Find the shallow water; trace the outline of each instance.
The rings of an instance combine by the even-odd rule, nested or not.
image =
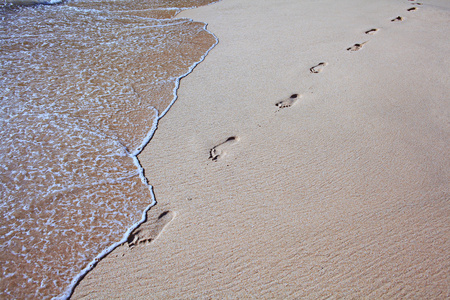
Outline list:
[[[214,0],[168,1],[103,1],[80,0],[62,4],[21,7],[7,5],[0,8],[1,23],[0,38],[0,102],[1,141],[0,148],[0,190],[2,219],[0,229],[1,267],[0,298],[50,298],[62,294],[68,287],[72,279],[100,252],[121,239],[128,228],[140,220],[143,211],[152,201],[149,187],[142,182],[133,159],[154,122],[173,100],[177,80],[191,68],[217,40],[204,29],[205,24],[183,19],[171,18],[183,8],[209,4]]]

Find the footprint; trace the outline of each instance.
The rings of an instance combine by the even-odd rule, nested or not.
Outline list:
[[[367,31],[365,31],[365,34],[369,34],[372,35],[379,31],[380,30],[376,28],[372,28],[374,29],[371,29]]]
[[[293,94],[288,98],[283,100],[276,103],[275,105],[280,108],[280,109],[289,107],[293,105],[293,104],[302,96],[297,94]]]
[[[403,18],[400,16],[397,17],[391,20],[391,22],[396,22],[403,21]]]
[[[223,142],[210,149],[210,155],[209,159],[211,159],[213,161],[217,161],[217,160],[222,158],[226,153],[226,151],[225,151],[230,145],[234,144],[239,141],[239,137],[235,136],[232,136],[228,138]]]
[[[363,48],[363,47],[367,42],[366,40],[366,42],[359,44],[358,43],[353,45],[352,47],[347,48],[347,51],[357,51]]]
[[[127,240],[128,246],[133,247],[137,245],[146,244],[150,243],[159,237],[159,236],[163,230],[167,225],[167,224],[173,220],[175,216],[175,212],[169,211],[165,211],[160,214],[155,222],[145,222],[132,231]]]
[[[412,8],[407,9],[407,11],[414,11],[418,9],[416,7],[412,7]]]
[[[327,64],[326,62],[321,62],[315,66],[311,67],[310,70],[311,73],[318,73],[322,71]]]

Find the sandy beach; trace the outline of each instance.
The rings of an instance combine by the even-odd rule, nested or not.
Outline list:
[[[208,23],[208,29],[218,37],[219,43],[189,76],[181,80],[177,101],[160,123],[154,137],[139,158],[153,187],[157,203],[148,213],[148,219],[129,239],[100,262],[77,286],[71,299],[150,299],[237,298],[320,299],[327,298],[368,299],[448,299],[450,295],[450,192],[450,153],[449,56],[450,2],[445,0],[406,1],[332,0],[311,1],[224,0],[218,3],[183,12],[178,16]]]

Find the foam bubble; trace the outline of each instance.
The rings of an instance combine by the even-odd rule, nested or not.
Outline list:
[[[2,273],[0,283],[0,297],[21,298],[25,297],[46,298],[60,294],[69,286],[69,291],[84,272],[89,271],[102,256],[124,241],[131,230],[142,221],[142,216],[155,202],[154,195],[136,156],[152,137],[158,122],[175,100],[180,77],[189,73],[217,40],[201,24],[188,20],[155,20],[153,12],[133,17],[138,8],[137,2],[127,2],[135,11],[99,9],[120,5],[109,1],[76,1],[63,5],[5,11],[3,17],[2,46],[0,50],[2,91],[0,110],[1,137],[0,152],[0,197],[4,200],[0,204],[4,217],[1,224],[0,240]],[[198,49],[191,48],[194,41]]]

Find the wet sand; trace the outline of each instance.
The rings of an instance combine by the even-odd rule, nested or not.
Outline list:
[[[182,12],[180,16],[209,23],[208,29],[219,38],[219,43],[193,72],[181,81],[177,101],[160,123],[153,139],[139,158],[154,189],[157,205],[150,210],[147,221],[122,245],[101,261],[81,282],[74,292],[73,299],[226,298],[352,298],[389,299],[396,298],[445,299],[449,297],[450,234],[449,213],[450,130],[448,37],[450,13],[450,3],[441,0],[413,1],[331,1],[253,1],[224,0],[216,4]]]

